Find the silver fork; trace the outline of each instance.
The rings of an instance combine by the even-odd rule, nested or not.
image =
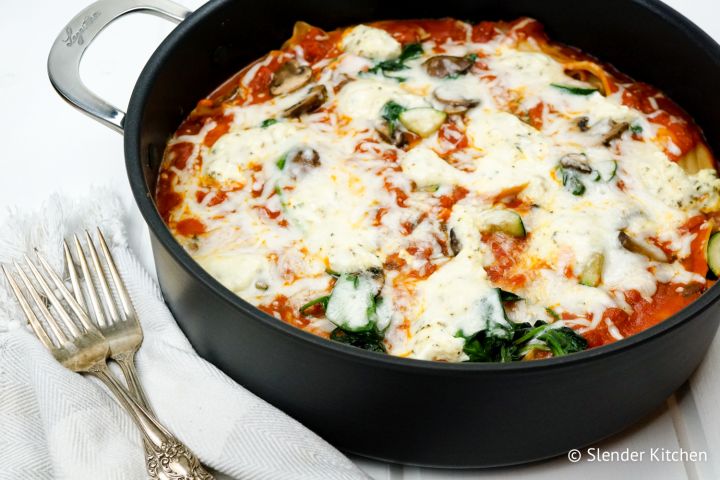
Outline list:
[[[116,302],[101,262],[96,246],[88,232],[85,232],[86,247],[90,257],[88,261],[77,235],[73,237],[76,256],[83,276],[79,278],[67,241],[63,243],[64,254],[74,297],[78,303],[89,315],[108,342],[110,358],[120,366],[124,376],[130,393],[145,410],[152,413],[137,375],[134,358],[143,340],[143,333],[126,287],[119,273],[101,230],[98,228],[96,233],[103,260],[120,302]],[[157,450],[156,446],[144,439],[144,445],[148,470],[153,471],[159,468],[158,462],[164,462],[165,454]],[[80,281],[85,283],[85,289],[92,309],[88,308]],[[101,295],[99,295],[88,264],[92,265]],[[193,454],[183,445],[185,457]],[[206,471],[205,476],[196,478],[212,478]],[[198,461],[189,457],[188,461]],[[169,447],[176,448],[179,443]]]
[[[97,228],[98,242],[106,265],[116,290],[120,305],[117,305],[104,273],[96,247],[88,232],[85,232],[85,239],[92,266],[99,284],[102,297],[102,305],[87,260],[77,235],[73,236],[75,251],[92,309],[86,303],[77,270],[67,242],[63,242],[64,254],[74,296],[78,303],[89,315],[109,343],[110,357],[120,366],[126,381],[129,391],[146,410],[151,410],[137,375],[135,364],[135,355],[143,341],[143,333],[129,295],[117,269],[102,232]],[[108,315],[104,314],[106,308]],[[118,309],[122,310],[122,316]]]
[[[13,264],[35,307],[47,324],[49,330],[38,318],[30,303],[12,274],[3,265],[2,269],[35,335],[62,365],[73,371],[94,376],[102,381],[115,396],[119,403],[129,414],[142,433],[145,444],[152,447],[146,454],[146,468],[150,478],[181,480],[211,480],[212,476],[204,469],[195,455],[156,420],[153,415],[138,403],[112,374],[107,365],[110,349],[110,343],[93,324],[83,308],[45,259],[38,255],[41,266],[69,307],[69,312],[52,289],[35,264],[26,255],[25,260],[26,265],[55,312],[54,316],[29,277],[18,263]],[[73,313],[77,322],[72,319]],[[75,268],[70,264],[69,269]]]

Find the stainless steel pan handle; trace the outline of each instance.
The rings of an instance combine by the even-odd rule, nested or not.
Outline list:
[[[80,62],[85,51],[102,29],[123,15],[133,12],[145,12],[179,23],[192,13],[187,8],[169,0],[99,0],[77,14],[60,33],[53,44],[48,57],[48,75],[53,86],[62,97],[69,103],[103,124],[122,133],[125,116],[125,112],[97,96],[82,82],[79,72]]]

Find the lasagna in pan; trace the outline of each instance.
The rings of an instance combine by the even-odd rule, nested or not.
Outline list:
[[[720,185],[712,156],[693,120],[658,89],[635,81],[578,50],[549,41],[538,21],[522,18],[512,22],[467,23],[454,20],[384,21],[327,32],[299,22],[289,42],[238,73],[196,107],[168,142],[157,187],[157,207],[172,232],[190,255],[224,286],[266,313],[314,334],[357,347],[402,357],[449,362],[528,360],[559,356],[620,340],[662,321],[698,298],[713,283],[708,274],[717,261],[713,218],[720,207]]]

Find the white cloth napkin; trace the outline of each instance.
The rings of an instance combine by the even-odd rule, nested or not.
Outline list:
[[[142,267],[127,247],[120,201],[103,191],[94,191],[89,197],[75,201],[55,196],[48,200],[41,212],[29,215],[13,211],[0,233],[0,262],[7,263],[36,248],[49,258],[55,268],[63,267],[61,240],[74,233],[100,226],[110,244],[119,269],[126,283],[144,330],[145,339],[137,357],[137,366],[150,403],[161,421],[211,468],[237,479],[366,479],[366,475],[334,448],[297,422],[246,390],[196,354],[180,330],[163,302],[156,282]],[[57,363],[25,326],[25,320],[3,278],[0,289],[0,479],[108,479],[129,480],[146,478],[140,434],[126,414],[105,391],[100,383],[69,371]]]

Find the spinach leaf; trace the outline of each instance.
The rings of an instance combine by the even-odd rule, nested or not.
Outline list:
[[[565,326],[555,327],[542,321],[537,321],[532,329],[526,332],[514,342],[517,345],[525,345],[530,348],[544,345],[543,350],[548,350],[552,352],[554,356],[561,356],[587,349],[588,344],[586,340],[572,329]],[[528,344],[532,339],[543,343]]]
[[[551,308],[549,307],[548,307],[545,309],[548,314],[556,320],[560,320],[560,315]]]
[[[484,331],[482,331],[466,340],[463,350],[468,357],[470,362],[509,362],[516,359],[514,353],[515,348],[511,343],[504,339],[489,335]]]
[[[499,292],[501,302],[513,302],[521,300],[523,298],[514,293],[502,289],[498,289],[498,294]]]
[[[387,122],[388,132],[389,136],[393,137],[392,136],[395,132],[399,120],[399,116],[406,110],[406,108],[391,100],[390,99],[383,107],[381,114],[382,118]]]
[[[331,340],[367,350],[382,353],[387,353],[383,342],[383,335],[375,329],[362,332],[351,332],[345,331],[340,328],[336,328],[331,332],[330,337]]]
[[[413,43],[405,46],[402,51],[399,60],[402,62],[416,58],[422,55],[423,51],[422,45],[419,43]]]
[[[271,118],[264,120],[260,125],[261,128],[266,128],[274,124],[278,123],[278,120],[277,120],[273,118]]]
[[[378,317],[377,309],[382,300],[379,295],[384,279],[381,273],[376,273],[373,268],[361,272],[351,273],[344,273],[336,280],[325,309],[325,318],[343,330],[350,332],[368,331],[377,327]]]
[[[598,89],[594,88],[587,88],[577,87],[559,84],[555,83],[551,83],[551,86],[569,93],[576,95],[586,96],[598,91]]]
[[[327,309],[327,305],[330,299],[330,295],[325,295],[327,296],[322,296],[312,300],[301,306],[299,310],[300,314],[304,314],[308,309],[319,304],[323,306],[323,310]]]
[[[581,351],[587,349],[588,343],[586,339],[581,336],[569,327],[564,326],[559,328],[548,328],[535,338],[544,342],[550,349],[555,357],[561,356]]]
[[[574,195],[578,196],[583,195],[586,189],[577,172],[573,170],[560,167],[561,178],[564,187],[570,192]]]
[[[407,69],[406,61],[419,57],[424,52],[420,43],[413,43],[405,46],[397,59],[383,61],[378,63],[367,71],[370,73],[382,73],[386,76],[386,72],[393,72]],[[406,79],[400,77],[390,77],[402,82]]]
[[[569,327],[555,327],[542,321],[538,321],[533,325],[527,322],[518,324],[511,322],[504,327],[505,331],[501,332],[497,329],[481,331],[469,337],[462,337],[466,339],[463,351],[468,356],[470,362],[508,362],[522,360],[524,356],[534,350],[550,351],[554,357],[557,357],[585,350],[588,346],[587,341],[581,336]]]
[[[394,122],[398,121],[400,114],[404,112],[406,108],[391,100],[386,103],[383,107],[381,115],[382,117],[390,122]]]

